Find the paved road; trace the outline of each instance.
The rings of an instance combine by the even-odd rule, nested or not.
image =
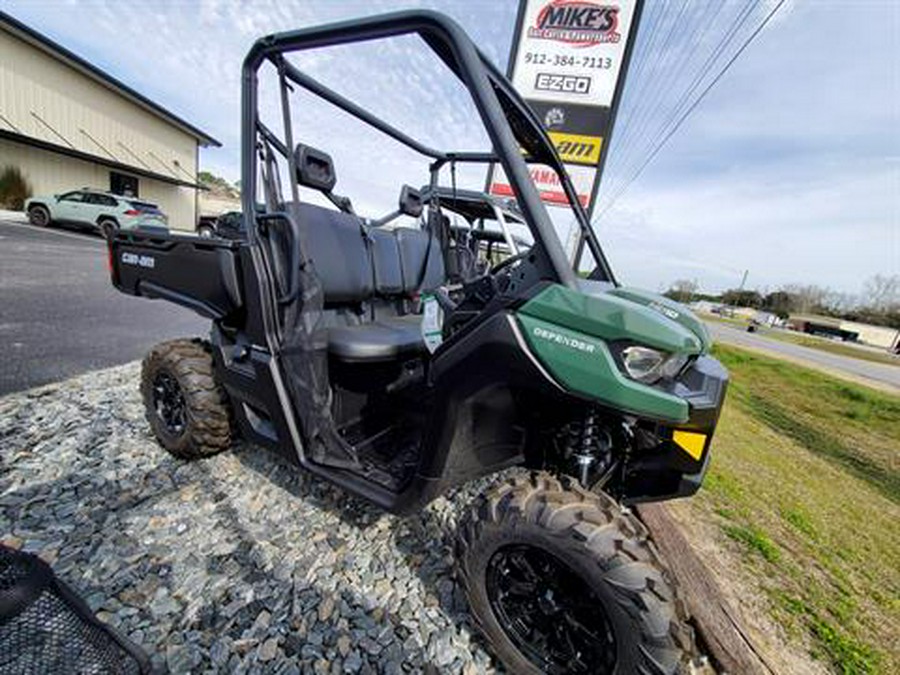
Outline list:
[[[105,244],[98,237],[61,230],[34,228],[28,225],[0,221],[0,395],[67,378],[77,374],[138,359],[156,342],[173,337],[206,335],[209,323],[191,312],[165,302],[129,297],[118,292],[110,285]]]
[[[855,379],[867,380],[882,387],[893,387],[900,391],[900,366],[877,363],[830,353],[798,345],[767,338],[764,334],[747,332],[718,322],[706,322],[715,341],[766,351],[774,354],[803,362],[814,367],[850,376]]]

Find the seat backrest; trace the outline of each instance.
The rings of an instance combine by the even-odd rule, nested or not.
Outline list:
[[[305,229],[307,245],[317,274],[322,284],[326,303],[331,304],[361,303],[373,295],[373,268],[369,250],[362,233],[360,220],[357,216],[301,202],[298,206],[301,227]]]
[[[429,236],[428,232],[421,230],[409,228],[396,228],[394,232],[399,250],[404,292],[410,294],[420,290],[432,290],[443,284],[445,277],[444,263],[439,241],[436,236]]]
[[[326,304],[332,305],[361,303],[371,299],[376,295],[386,298],[408,296],[420,290],[432,290],[443,284],[445,277],[444,263],[438,238],[429,236],[428,232],[411,228],[398,228],[393,230],[365,227],[357,216],[301,202],[298,206],[300,225],[305,231],[309,253],[322,284]]]
[[[403,295],[404,289],[400,255],[397,238],[392,231],[375,228],[369,228],[369,234],[371,243],[374,272],[374,284],[376,293],[384,297]]]

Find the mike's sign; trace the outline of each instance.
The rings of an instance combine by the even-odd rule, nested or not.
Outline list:
[[[580,46],[588,46],[598,43],[616,43],[620,41],[621,35],[617,32],[619,7],[615,5],[600,5],[588,2],[570,2],[557,0],[541,8],[534,26],[527,29],[528,38],[556,40]]]
[[[509,74],[515,87],[529,103],[541,119],[568,170],[582,203],[591,208],[599,177],[639,18],[642,0],[619,0],[608,2],[594,2],[583,0],[521,0],[510,61]],[[532,165],[531,175],[543,199],[549,203],[568,204],[567,200],[553,173]],[[511,195],[512,191],[500,167],[492,171],[489,190],[494,194]]]

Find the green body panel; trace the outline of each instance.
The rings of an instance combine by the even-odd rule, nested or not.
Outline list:
[[[620,297],[650,308],[665,315],[670,319],[691,330],[702,342],[702,353],[707,354],[711,346],[711,339],[706,325],[689,309],[683,305],[664,296],[639,289],[618,287],[608,290],[608,294]]]
[[[652,301],[642,300],[619,293],[623,289],[612,289],[608,291],[586,292],[590,287],[585,285],[584,291],[579,292],[560,285],[550,285],[520,308],[519,313],[607,341],[627,340],[671,353],[700,354],[708,349],[708,336],[703,328],[698,332],[650,305]],[[677,304],[678,310],[671,309],[670,314],[685,309]]]
[[[560,384],[571,390],[615,408],[642,416],[682,423],[688,420],[689,406],[683,399],[630,379],[621,373],[603,340],[583,332],[566,328],[557,323],[519,312],[517,318],[529,348]]]

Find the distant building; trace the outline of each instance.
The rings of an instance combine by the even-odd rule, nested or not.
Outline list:
[[[88,187],[154,201],[168,214],[170,227],[193,230],[197,216],[197,180],[199,147],[220,146],[218,141],[60,45],[0,11],[0,170],[7,166],[19,167],[36,194],[53,194]]]
[[[758,312],[757,308],[747,307],[732,307],[729,315],[733,317],[747,319],[745,320],[750,320],[754,318]]]
[[[241,204],[239,199],[213,194],[210,192],[204,192],[200,194],[199,203],[199,216],[217,216],[227,212],[241,210]]]
[[[721,303],[708,301],[709,300],[699,300],[690,305],[693,310],[697,312],[709,314],[715,314],[720,312],[721,308]]]
[[[786,324],[791,329],[809,334],[824,336],[852,342],[859,342],[894,352],[900,351],[900,330],[892,328],[844,320],[839,318],[816,315],[791,315]]]
[[[869,345],[883,348],[895,352],[900,352],[900,330],[888,327],[867,324],[850,321],[842,321],[841,324],[842,329],[856,333],[858,341]]]
[[[772,327],[779,325],[782,323],[781,319],[775,314],[770,312],[759,310],[753,315],[753,320],[760,324]]]

